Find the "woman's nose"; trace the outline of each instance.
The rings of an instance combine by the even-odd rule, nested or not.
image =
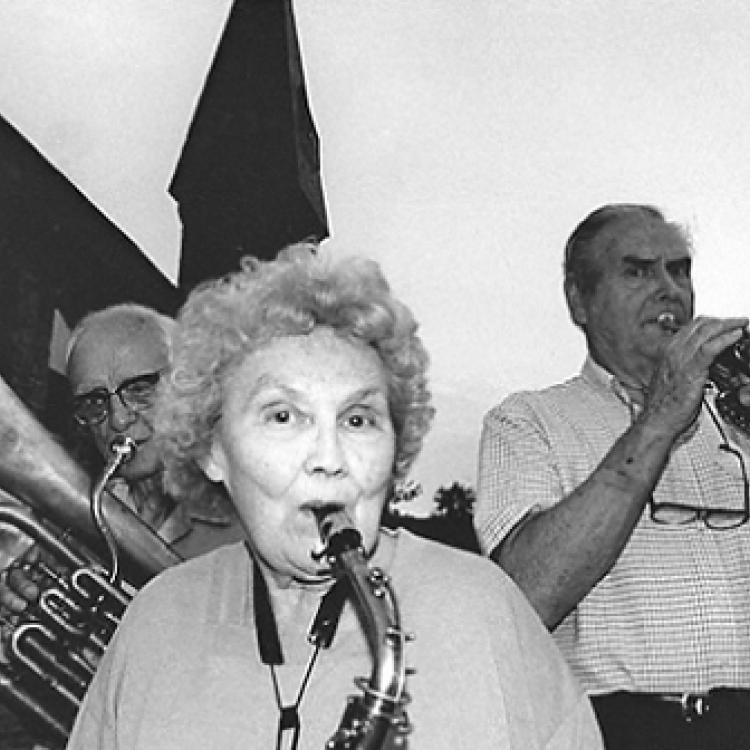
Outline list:
[[[345,458],[338,429],[328,426],[319,426],[315,432],[306,465],[306,469],[310,473],[320,472],[331,476],[346,474]]]

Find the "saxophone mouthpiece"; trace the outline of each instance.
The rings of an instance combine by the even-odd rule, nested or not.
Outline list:
[[[664,312],[659,314],[656,320],[663,330],[673,333],[679,330],[680,327],[674,314],[669,312]]]
[[[318,557],[338,558],[344,552],[359,548],[362,543],[361,535],[353,522],[343,508],[332,506],[323,506],[315,511],[320,537],[325,548]]]

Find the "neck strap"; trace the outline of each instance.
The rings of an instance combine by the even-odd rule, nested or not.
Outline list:
[[[262,663],[268,665],[280,665],[284,663],[283,653],[278,628],[266,582],[259,565],[247,543],[246,547],[251,557],[253,570],[253,605],[257,644]],[[340,578],[323,597],[308,633],[308,640],[312,645],[327,648],[331,645],[336,632],[344,604],[350,592],[350,584],[346,578]]]

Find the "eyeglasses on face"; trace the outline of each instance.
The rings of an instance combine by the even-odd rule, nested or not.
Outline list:
[[[161,371],[139,375],[126,379],[113,392],[101,386],[83,394],[77,395],[73,398],[73,416],[77,423],[83,426],[92,426],[100,423],[106,419],[110,412],[110,401],[112,397],[116,396],[124,407],[135,413],[142,412],[152,406],[157,386],[161,376]]]

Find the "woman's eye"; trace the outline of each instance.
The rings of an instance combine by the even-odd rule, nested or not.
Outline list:
[[[368,412],[360,411],[350,413],[346,418],[345,421],[348,426],[355,429],[360,429],[366,427],[370,427],[376,425],[376,420],[374,415]]]
[[[263,411],[263,419],[266,423],[278,425],[287,425],[293,423],[295,419],[294,413],[291,409],[284,407],[269,407]]]

